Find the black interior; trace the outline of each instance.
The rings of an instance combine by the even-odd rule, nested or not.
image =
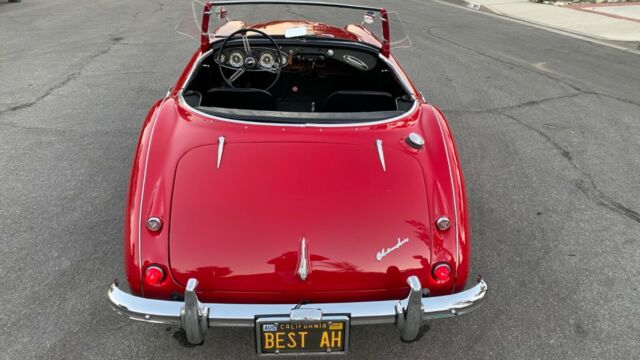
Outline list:
[[[273,81],[273,74],[266,72],[247,72],[234,83],[234,88],[229,87],[222,78],[215,56],[211,55],[202,62],[185,89],[184,98],[188,104],[202,111],[219,113],[230,108],[229,115],[244,113],[259,115],[258,111],[269,111],[271,115],[286,113],[287,117],[317,119],[319,113],[331,114],[340,113],[350,113],[349,119],[361,118],[365,120],[369,118],[365,113],[396,115],[406,112],[413,104],[413,100],[399,83],[384,61],[379,60],[376,52],[370,50],[343,48],[327,45],[320,47],[317,44],[308,49],[304,46],[284,46],[280,49],[285,53],[290,54],[289,62],[282,70],[279,79],[269,91],[261,90]],[[355,66],[344,60],[347,56],[362,59],[367,64],[366,68]],[[324,53],[330,49],[336,54],[331,58],[323,56],[296,56],[311,52]]]
[[[322,109],[326,112],[356,112],[379,111],[383,111],[391,109],[396,109],[396,104],[393,95],[387,92],[379,91],[353,90],[343,90],[335,92],[328,96]]]
[[[272,94],[265,90],[250,88],[226,88],[220,87],[208,89],[199,106],[210,107],[216,107],[240,109],[267,110],[276,110],[276,104],[275,99]]]

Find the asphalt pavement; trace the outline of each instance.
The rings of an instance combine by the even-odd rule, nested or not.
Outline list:
[[[393,326],[353,328],[349,358],[480,359],[630,359],[640,356],[640,56],[539,29],[429,1],[350,1],[359,3],[380,4],[399,11],[414,48],[396,51],[398,58],[429,101],[444,109],[454,130],[467,182],[473,234],[472,273],[481,273],[490,285],[490,298],[482,309],[465,317],[432,323],[422,341],[404,345]],[[164,95],[198,44],[174,32],[174,25],[190,6],[188,1],[26,0],[18,4],[0,3],[0,312],[0,359],[196,359],[253,358],[255,337],[250,329],[216,329],[208,332],[205,346],[187,347],[179,329],[132,322],[116,315],[107,305],[106,288],[116,276],[122,278],[122,236],[124,205],[131,162],[142,120],[153,102]]]

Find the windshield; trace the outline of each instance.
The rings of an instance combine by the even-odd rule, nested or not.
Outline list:
[[[411,47],[411,42],[402,28],[398,14],[392,11],[386,12],[381,9],[363,6],[291,1],[215,1],[210,3],[212,7],[208,27],[209,41],[215,41],[243,28],[252,28],[262,30],[272,36],[294,37],[299,38],[308,37],[333,38],[363,42],[381,48],[385,39],[384,22],[385,15],[388,19],[389,28],[388,34],[390,48]],[[199,40],[202,29],[202,14],[206,7],[206,2],[194,1],[192,10],[183,19],[177,28],[178,32],[188,35]]]

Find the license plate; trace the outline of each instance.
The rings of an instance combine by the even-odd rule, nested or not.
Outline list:
[[[256,330],[257,350],[260,355],[285,355],[308,354],[338,354],[347,353],[349,337],[349,318],[345,316],[325,316],[321,321],[299,322],[291,322],[287,316],[280,317],[258,318],[256,322]]]

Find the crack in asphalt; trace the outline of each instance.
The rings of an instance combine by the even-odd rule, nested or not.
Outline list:
[[[640,107],[640,103],[627,99],[614,96],[609,94],[590,91],[582,91],[582,93],[586,95],[591,95],[600,96],[612,99],[617,101],[636,106]]]
[[[107,53],[117,44],[124,40],[124,37],[114,35],[120,32],[125,25],[115,30],[109,35],[108,46],[105,48],[88,57],[86,61],[79,66],[78,70],[74,71],[66,76],[60,81],[49,88],[43,93],[32,100],[0,110],[0,115],[6,113],[18,111],[35,105],[48,97],[53,93],[66,85],[79,76],[86,67],[99,57]],[[132,17],[135,21],[141,13],[150,14],[160,12],[165,10],[165,3],[157,3],[158,7],[150,11],[137,11]]]
[[[562,79],[557,78],[547,73],[537,71],[530,67],[503,59],[483,52],[468,46],[449,39],[439,35],[434,34],[433,31],[437,27],[429,27],[424,29],[428,36],[448,43],[472,52],[478,55],[488,58],[506,65],[517,67],[526,71],[534,73],[554,81],[559,82],[577,92],[583,92],[583,89]]]
[[[301,13],[297,12],[292,9],[291,5],[285,5],[284,8],[284,12],[288,13],[292,15],[300,17],[301,19],[308,20],[314,20],[308,17],[308,16]]]
[[[138,11],[131,15],[132,20],[137,21],[139,20],[139,16],[142,14],[146,14],[147,15],[163,11],[165,10],[165,5],[167,4],[161,3],[157,3],[158,7],[149,11],[148,9]]]
[[[75,78],[80,75],[82,71],[96,59],[101,56],[107,53],[118,43],[124,39],[123,37],[116,36],[110,38],[108,41],[109,45],[105,48],[88,57],[79,67],[79,68],[66,76],[59,82],[50,87],[43,93],[34,99],[30,101],[9,107],[0,111],[0,115],[5,113],[12,112],[28,108],[37,104],[48,97],[56,91],[68,84]]]
[[[598,188],[591,174],[581,169],[574,161],[570,152],[555,141],[547,134],[540,130],[520,120],[515,116],[501,112],[494,111],[489,113],[505,117],[534,132],[541,136],[559,152],[562,157],[566,159],[573,168],[581,174],[583,179],[580,179],[575,182],[576,188],[582,192],[586,197],[597,204],[634,221],[640,224],[640,213],[624,205],[610,197]]]
[[[55,132],[56,133],[61,133],[65,134],[69,133],[78,134],[90,134],[94,133],[105,134],[118,134],[133,135],[137,135],[140,133],[138,131],[116,130],[88,130],[90,131],[75,130],[56,128],[37,127],[29,126],[25,126],[14,123],[0,123],[0,127],[6,127],[15,129],[26,130],[41,131],[49,133]]]
[[[90,78],[106,76],[111,76],[134,75],[167,75],[169,76],[174,74],[172,72],[158,71],[147,71],[144,70],[140,71],[118,71],[98,73],[86,74],[81,74],[76,76],[75,78],[78,79]]]
[[[557,96],[536,100],[528,101],[512,105],[498,107],[486,109],[481,109],[473,110],[475,109],[463,110],[443,109],[443,111],[455,112],[466,113],[475,113],[479,114],[484,113],[500,112],[504,111],[515,110],[521,108],[540,105],[549,102],[557,100],[573,98],[584,95],[591,95],[584,93],[579,92],[570,94]]]
[[[533,102],[529,102],[508,107],[477,111],[455,110],[445,110],[446,112],[476,114],[484,113],[502,116],[539,135],[555,148],[562,157],[581,175],[581,179],[575,181],[576,188],[580,191],[590,200],[598,205],[634,221],[640,224],[640,212],[634,210],[618,202],[598,188],[591,174],[581,169],[575,162],[570,151],[566,149],[554,140],[549,135],[512,115],[504,112],[525,106],[537,105],[541,103],[564,98],[572,97],[585,94],[574,94],[574,96],[560,96]]]
[[[583,170],[575,163],[570,151],[566,149],[556,142],[547,134],[512,115],[506,113],[498,108],[494,109],[479,111],[451,110],[444,110],[444,112],[477,114],[486,113],[504,117],[509,119],[527,129],[536,133],[544,139],[555,148],[562,157],[580,174],[582,178],[575,181],[576,188],[586,196],[591,201],[598,205],[634,221],[640,224],[640,212],[634,210],[615,200],[598,188],[591,174]],[[507,110],[531,104],[529,102],[507,108]],[[565,98],[569,96],[560,96],[555,98],[546,99],[542,102]]]
[[[597,204],[612,211],[631,219],[640,224],[640,213],[628,207],[613,199],[597,188],[590,174],[583,172],[588,181],[580,180],[576,181],[575,185],[584,195]]]
[[[553,140],[549,135],[525,122],[520,120],[514,116],[506,113],[497,111],[489,112],[496,115],[503,116],[513,121],[530,130],[535,132],[542,137],[556,149],[560,154],[564,158],[568,161],[573,168],[581,172],[582,171],[574,162],[570,152],[566,149]]]
[[[613,95],[593,91],[584,89],[564,79],[553,76],[548,73],[536,70],[534,67],[529,66],[506,60],[483,52],[463,44],[433,33],[433,30],[438,27],[429,27],[422,29],[431,37],[443,41],[476,54],[507,65],[519,68],[557,82],[581,94],[597,95],[609,98],[640,107],[640,103],[629,99],[617,97]]]
[[[519,104],[482,110],[453,110],[453,112],[466,113],[487,113],[506,117],[529,130],[535,132],[555,148],[559,153],[582,177],[574,183],[576,188],[580,191],[591,201],[598,205],[634,221],[640,224],[640,213],[618,202],[598,188],[591,174],[581,169],[575,162],[570,152],[555,141],[548,134],[505,112],[529,106],[535,106],[555,100],[572,98],[584,95],[600,96],[612,99],[628,104],[640,107],[640,103],[627,99],[617,97],[612,95],[584,89],[567,81],[544,72],[537,71],[531,67],[506,60],[483,52],[433,33],[434,27],[425,28],[426,33],[432,37],[498,62],[528,71],[557,82],[575,91],[574,93],[537,100],[528,101]]]

